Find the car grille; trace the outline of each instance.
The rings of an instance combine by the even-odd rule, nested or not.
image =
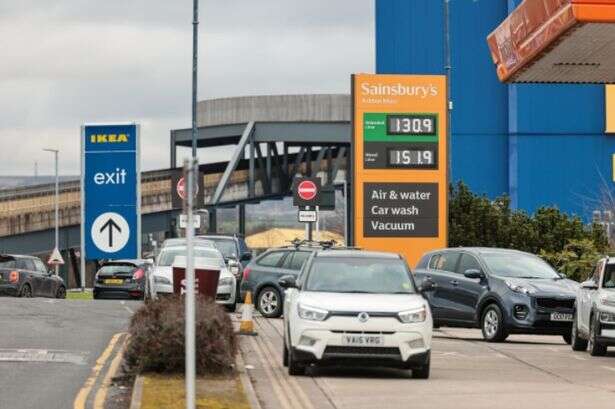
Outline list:
[[[340,346],[326,346],[324,353],[327,354],[342,354],[365,355],[384,355],[399,356],[400,352],[398,348],[394,347],[362,347]]]
[[[548,309],[565,309],[572,310],[574,307],[575,299],[562,299],[554,298],[540,297],[536,299],[536,304],[539,308]]]

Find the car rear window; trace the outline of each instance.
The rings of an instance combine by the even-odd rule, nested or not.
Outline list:
[[[137,268],[133,265],[123,264],[115,264],[113,265],[106,265],[100,268],[98,272],[104,274],[114,274],[131,273]]]
[[[14,269],[16,266],[14,258],[10,257],[0,257],[0,268]]]

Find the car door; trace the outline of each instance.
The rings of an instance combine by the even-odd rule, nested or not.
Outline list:
[[[437,310],[437,319],[442,322],[453,321],[458,321],[460,316],[456,300],[455,293],[457,289],[455,283],[458,282],[458,276],[456,272],[458,262],[460,258],[460,253],[455,251],[446,251],[438,254],[437,258],[430,260],[429,267],[429,273],[426,279],[431,279],[437,286],[430,299],[433,308]]]
[[[32,260],[28,258],[18,258],[17,263],[18,269],[21,269],[20,273],[26,274],[29,278],[29,280],[24,280],[29,282],[32,288],[32,296],[44,296],[44,283],[42,274],[36,270],[35,266]]]
[[[293,275],[297,276],[301,270],[306,260],[308,259],[311,252],[307,251],[295,251],[289,253],[284,260],[281,268],[283,271],[283,275]]]
[[[284,275],[286,270],[282,268],[282,266],[285,260],[291,252],[288,250],[275,250],[265,254],[265,255],[257,260],[255,267],[250,275],[250,279],[254,278],[256,282],[256,290],[265,285],[273,285],[279,289],[278,280],[280,277]]]
[[[457,288],[451,296],[455,298],[455,303],[458,307],[459,319],[469,322],[475,322],[475,317],[479,299],[484,291],[486,291],[486,281],[484,278],[478,279],[467,278],[464,274],[467,270],[478,270],[484,273],[484,270],[476,257],[468,253],[462,253],[457,268],[457,276],[454,280],[453,286]]]
[[[36,272],[40,275],[41,279],[41,295],[49,297],[54,297],[56,288],[56,281],[55,276],[50,276],[48,271],[46,267],[42,261],[37,258],[33,258],[35,259],[31,259],[34,265]]]
[[[580,297],[577,303],[577,311],[578,319],[577,323],[580,330],[584,333],[589,333],[589,324],[592,305],[594,301],[593,298],[597,296],[598,291],[591,289],[581,287],[579,290]],[[605,260],[602,260],[597,263],[588,280],[594,282],[599,287],[600,279],[605,264]]]

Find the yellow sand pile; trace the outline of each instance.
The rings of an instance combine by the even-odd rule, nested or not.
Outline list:
[[[274,228],[269,230],[248,236],[246,238],[247,243],[250,248],[259,248],[261,249],[275,247],[290,245],[291,241],[297,238],[304,239],[305,235],[305,231],[301,229]],[[344,244],[344,237],[334,232],[326,231],[320,231],[319,238],[314,229],[313,234],[313,239],[323,241],[333,240],[338,244]]]

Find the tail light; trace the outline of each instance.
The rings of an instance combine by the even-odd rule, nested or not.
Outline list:
[[[17,271],[11,271],[9,275],[9,282],[12,283],[17,283],[19,280],[19,272]]]
[[[138,268],[133,274],[133,280],[139,280],[143,278],[144,276],[144,271],[142,268]]]
[[[243,275],[242,280],[244,280],[244,281],[249,279],[249,275],[251,271],[252,270],[248,267],[246,267],[243,271]]]

